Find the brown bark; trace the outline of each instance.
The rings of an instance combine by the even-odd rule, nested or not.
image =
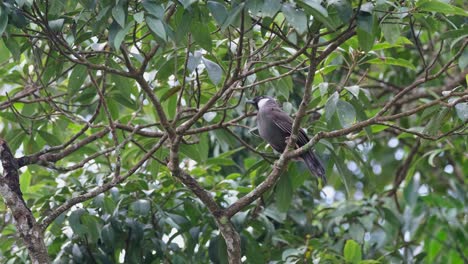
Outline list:
[[[15,221],[16,228],[28,250],[32,263],[36,264],[49,263],[49,260],[46,247],[44,241],[43,234],[32,213],[26,204],[22,196],[19,183],[18,163],[11,152],[6,142],[0,138],[0,157],[3,168],[3,173],[0,177],[0,194],[3,198],[6,204],[11,211]]]

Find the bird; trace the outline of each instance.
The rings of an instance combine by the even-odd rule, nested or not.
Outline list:
[[[279,153],[283,152],[287,145],[287,141],[291,134],[293,122],[293,119],[281,109],[277,102],[274,98],[267,96],[258,96],[245,102],[251,104],[257,109],[257,126],[261,138],[268,142],[271,147]],[[301,155],[300,158],[304,162],[311,173],[326,183],[326,179],[325,170],[319,158],[311,148],[310,150]],[[299,131],[296,143],[296,148],[301,147],[308,143],[309,139],[302,127]]]

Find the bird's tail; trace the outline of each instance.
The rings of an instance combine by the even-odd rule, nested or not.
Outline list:
[[[313,175],[322,179],[324,185],[327,181],[325,173],[325,170],[318,156],[312,151],[307,151],[302,157],[306,165]]]

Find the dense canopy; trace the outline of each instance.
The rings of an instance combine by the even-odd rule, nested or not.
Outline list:
[[[468,113],[468,17],[466,1],[420,0],[415,1],[309,0],[294,1],[268,0],[228,1],[181,0],[177,1],[147,0],[58,1],[0,0],[0,197],[0,262],[11,263],[259,263],[468,263],[467,237]],[[255,127],[256,109],[244,103],[257,95],[273,96],[295,121],[286,151],[277,153],[259,137]],[[304,164],[293,159],[312,148],[322,158],[328,183],[311,176]],[[299,149],[293,149],[300,127],[305,129],[311,141]]]

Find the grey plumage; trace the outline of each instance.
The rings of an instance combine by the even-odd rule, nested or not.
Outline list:
[[[249,100],[246,102],[253,104],[258,111],[257,116],[257,124],[260,136],[270,144],[272,148],[281,153],[282,153],[287,145],[287,139],[291,134],[293,119],[281,109],[273,98],[264,96],[257,96],[253,100]],[[320,178],[326,183],[325,170],[317,155],[311,150],[302,155],[301,157],[310,171],[316,176]],[[300,129],[296,144],[298,148],[306,144],[309,140],[304,130]]]

